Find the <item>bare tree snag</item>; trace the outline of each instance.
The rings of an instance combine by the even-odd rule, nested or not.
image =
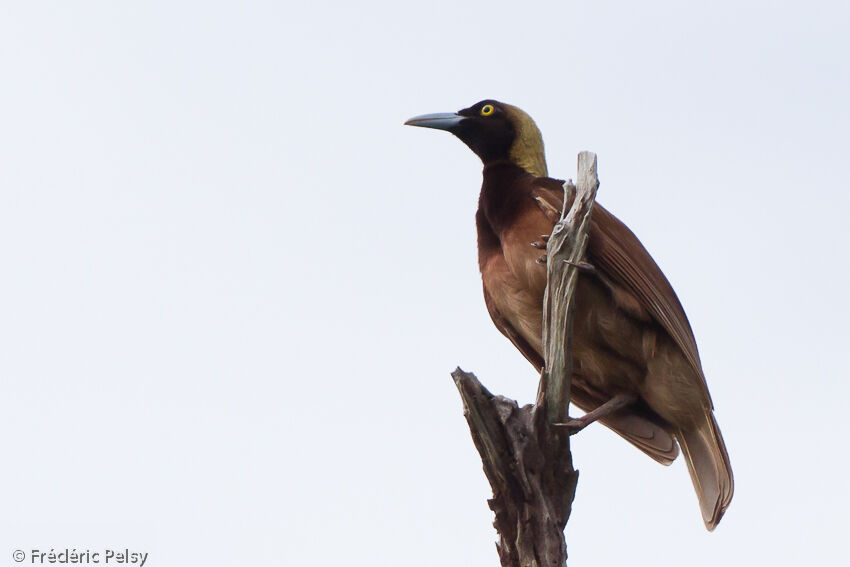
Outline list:
[[[547,244],[547,286],[544,298],[543,342],[545,366],[542,372],[535,404],[519,407],[516,401],[491,394],[474,375],[458,368],[452,374],[463,401],[465,415],[493,492],[489,505],[495,513],[494,525],[500,536],[497,547],[502,567],[562,567],[566,565],[567,553],[564,530],[570,514],[579,473],[573,468],[568,432],[556,424],[568,421],[572,365],[571,342],[574,294],[586,247],[592,209],[598,185],[596,154],[582,151],[578,158],[578,186],[566,181],[564,208]]]

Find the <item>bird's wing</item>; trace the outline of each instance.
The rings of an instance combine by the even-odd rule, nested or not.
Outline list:
[[[590,232],[588,243],[588,261],[614,282],[635,296],[640,303],[667,332],[684,354],[698,376],[701,388],[707,401],[711,401],[703,373],[695,339],[687,317],[671,285],[648,252],[629,228],[597,202],[592,213]],[[551,187],[537,187],[534,196],[539,202],[543,201],[560,211],[563,194],[558,181],[551,180]]]
[[[501,315],[485,286],[483,292],[487,309],[497,329],[511,341],[514,345],[539,372],[543,368],[544,361],[540,354],[522,337],[505,317]]]
[[[670,434],[658,425],[626,408],[601,419],[601,422],[661,464],[668,465],[679,455],[678,446]],[[518,333],[507,319],[501,315],[486,288],[484,288],[484,299],[489,313],[495,325],[533,365],[539,372],[543,368],[544,360],[536,350]],[[603,404],[606,400],[596,399],[582,387],[581,383],[574,378],[574,382],[571,394],[571,402],[586,412]]]

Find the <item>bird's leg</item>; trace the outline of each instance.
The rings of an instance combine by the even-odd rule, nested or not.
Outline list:
[[[564,423],[556,423],[552,425],[564,428],[569,435],[574,435],[592,423],[606,416],[635,402],[639,397],[633,393],[620,393],[615,396],[600,406],[581,417],[573,419]]]

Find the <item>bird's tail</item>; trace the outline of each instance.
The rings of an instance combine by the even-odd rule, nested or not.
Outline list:
[[[680,429],[676,435],[684,456],[698,497],[704,522],[709,531],[714,529],[730,504],[734,489],[734,481],[728,454],[720,431],[712,411],[705,412],[705,421],[692,429],[686,430]]]

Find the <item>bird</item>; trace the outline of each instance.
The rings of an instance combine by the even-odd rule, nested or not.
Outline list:
[[[633,232],[598,202],[592,211],[585,262],[581,266],[576,289],[572,345],[573,367],[571,402],[587,413],[568,422],[571,435],[598,420],[662,465],[672,464],[681,449],[695,489],[706,528],[712,532],[730,504],[735,487],[728,453],[717,421],[691,326],[679,299],[664,274]],[[404,124],[447,131],[465,143],[483,162],[482,180],[476,217],[478,256],[486,308],[496,326],[540,373],[544,367],[542,343],[543,298],[547,279],[543,250],[564,205],[564,181],[548,176],[542,136],[534,120],[520,108],[490,98],[453,113],[425,114],[408,119]]]

